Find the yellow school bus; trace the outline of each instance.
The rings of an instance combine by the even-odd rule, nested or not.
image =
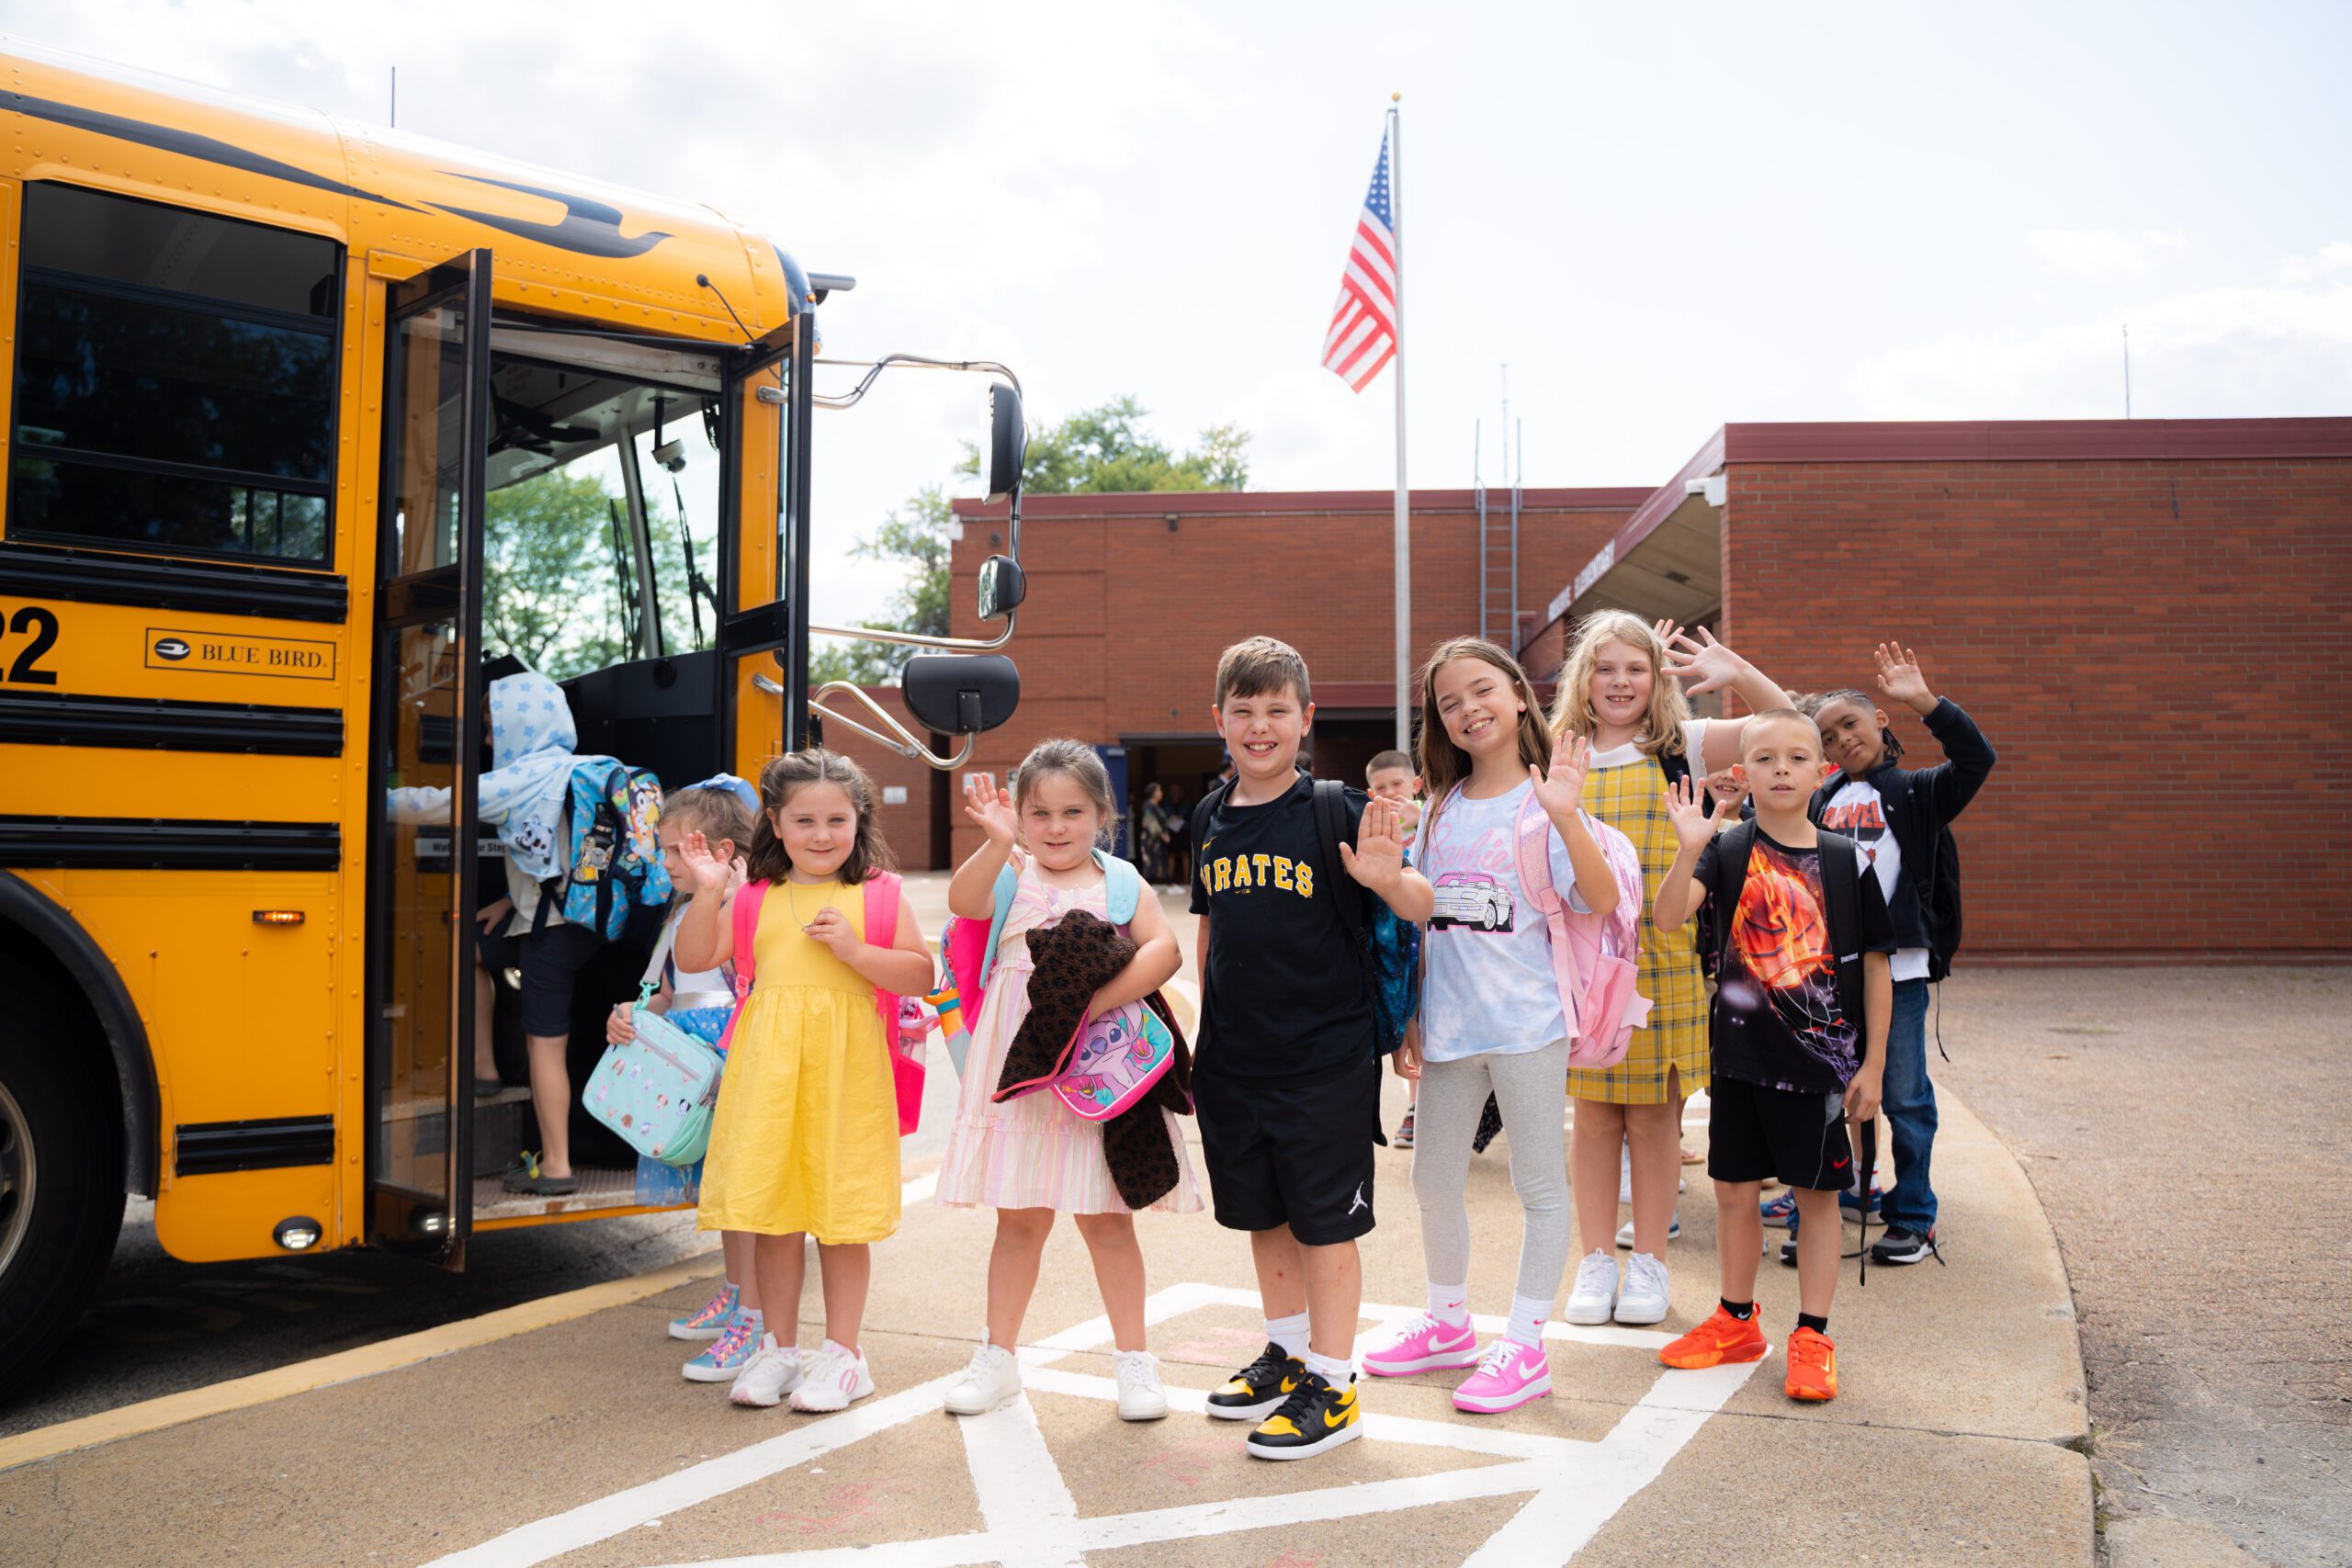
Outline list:
[[[817,393],[816,309],[853,280],[803,271],[785,250],[712,210],[0,39],[8,77],[0,185],[0,400],[9,447],[0,508],[0,1391],[38,1358],[93,1292],[132,1192],[152,1196],[162,1245],[191,1261],[384,1244],[458,1265],[471,1232],[641,1210],[631,1168],[592,1169],[569,1199],[513,1197],[492,1174],[520,1139],[527,1090],[473,1095],[472,915],[501,881],[474,818],[486,662],[515,656],[564,683],[583,751],[653,768],[672,788],[806,742],[818,700],[808,685],[810,414],[863,392]],[[1011,557],[985,573],[982,611],[999,634],[909,664],[907,705],[931,730],[967,735],[1008,717],[1018,681],[1001,655],[1023,581]],[[1017,392],[992,385],[991,490],[1015,491],[1022,445]],[[422,784],[453,790],[450,825],[388,823],[386,791]],[[848,727],[947,767],[873,712]]]

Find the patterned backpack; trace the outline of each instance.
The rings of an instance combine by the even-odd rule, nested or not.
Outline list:
[[[650,770],[632,768],[610,757],[588,757],[575,762],[567,786],[564,818],[571,851],[567,870],[546,882],[536,928],[543,926],[551,905],[566,921],[616,942],[626,931],[633,907],[666,908],[672,899],[672,886],[659,844],[658,830],[663,798],[661,782]]]

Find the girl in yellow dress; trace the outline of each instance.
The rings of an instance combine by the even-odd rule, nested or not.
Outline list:
[[[735,1404],[773,1407],[788,1393],[795,1410],[836,1411],[876,1389],[858,1338],[872,1271],[868,1246],[895,1233],[899,1222],[899,1132],[889,1044],[876,994],[919,995],[932,985],[933,963],[913,915],[900,900],[894,931],[865,930],[865,884],[889,875],[890,854],[877,829],[871,780],[848,758],[817,749],[773,758],[759,779],[761,802],[741,895],[729,893],[730,869],[695,832],[680,848],[695,888],[673,949],[682,968],[709,970],[735,957],[735,897],[758,891],[754,986],[738,1009],[702,1179],[697,1228],[753,1233],[753,1268],[771,1328],[729,1390]],[[795,1323],[804,1279],[804,1234],[818,1241],[826,1327],[822,1348],[808,1355],[773,1330]]]
[[[1562,1317],[1570,1324],[1656,1324],[1668,1314],[1667,1272],[1660,1258],[1671,1223],[1679,1172],[1679,1108],[1690,1094],[1709,1085],[1708,998],[1690,927],[1660,931],[1651,914],[1661,881],[1675,858],[1678,843],[1665,807],[1669,774],[1707,773],[1739,761],[1741,723],[1693,718],[1680,680],[1690,681],[1691,694],[1730,688],[1755,712],[1786,708],[1787,694],[1702,628],[1690,637],[1668,621],[1649,625],[1623,611],[1590,615],[1583,622],[1556,686],[1553,729],[1586,738],[1593,750],[1583,797],[1586,809],[1633,840],[1645,881],[1636,990],[1654,1003],[1646,1027],[1634,1032],[1628,1055],[1613,1068],[1568,1070],[1568,1092],[1575,1103],[1570,1145],[1570,1188],[1584,1253]],[[1630,1155],[1634,1245],[1621,1292],[1614,1250],[1621,1147]]]

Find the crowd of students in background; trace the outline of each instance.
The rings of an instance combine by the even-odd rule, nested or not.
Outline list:
[[[1180,949],[1160,904],[1107,852],[1118,816],[1110,779],[1090,745],[1054,739],[1033,750],[1006,785],[969,779],[962,809],[981,840],[948,885],[951,915],[989,934],[936,1199],[996,1212],[978,1345],[945,1408],[976,1416],[1022,1393],[1017,1346],[1051,1227],[1067,1213],[1085,1243],[1113,1332],[1119,1416],[1157,1420],[1170,1406],[1145,1331],[1146,1263],[1133,1213],[1198,1212],[1247,1235],[1265,1315],[1266,1348],[1204,1398],[1209,1416],[1248,1423],[1247,1451],[1274,1461],[1307,1457],[1360,1435],[1358,1240],[1373,1228],[1384,1064],[1414,1096],[1396,1144],[1410,1148],[1428,1310],[1363,1350],[1361,1370],[1384,1378],[1458,1372],[1457,1407],[1500,1415],[1551,1392],[1544,1330],[1555,1309],[1568,1325],[1663,1323],[1688,1101],[1705,1092],[1721,1279],[1714,1312],[1657,1353],[1676,1369],[1756,1359],[1768,1353],[1754,1288],[1766,1222],[1787,1224],[1801,1309],[1785,1339],[1788,1395],[1817,1402],[1838,1392],[1828,1321],[1843,1240],[1838,1201],[1884,1205],[1882,1265],[1935,1254],[1934,1097],[1923,1051],[1927,987],[1948,970],[1960,923],[1951,823],[1990,773],[1994,752],[1959,706],[1934,694],[1911,649],[1881,644],[1872,685],[1797,698],[1710,634],[1607,613],[1583,624],[1548,705],[1508,651],[1474,637],[1442,643],[1422,666],[1419,751],[1374,757],[1364,791],[1311,778],[1298,764],[1315,714],[1306,662],[1283,642],[1253,637],[1225,651],[1211,693],[1229,773],[1179,823],[1153,786],[1136,836],[1154,874],[1185,853],[1200,992],[1196,1040],[1161,1039]],[[859,1333],[876,1244],[900,1221],[889,1009],[940,983],[930,945],[897,891],[869,779],[846,757],[816,750],[773,759],[756,785],[718,779],[673,799],[661,840],[677,893],[652,1003],[727,1046],[707,1162],[678,1178],[725,1244],[725,1283],[670,1332],[709,1343],[684,1370],[748,1404],[837,1411],[876,1388]],[[1522,1218],[1517,1272],[1499,1333],[1483,1338],[1471,1314],[1466,1170],[1500,1122]],[[1151,1074],[1112,1114],[1069,1095],[1117,1076],[1073,1077],[1069,1043],[1104,1029]],[[808,1239],[821,1269],[823,1339],[803,1350],[793,1330]],[[1947,760],[1908,771],[1885,705],[1918,716]],[[1868,1131],[1885,1113],[1894,1184],[1874,1189]],[[1690,696],[1736,694],[1752,717],[1695,718]],[[1198,1122],[1197,1172],[1178,1116]]]

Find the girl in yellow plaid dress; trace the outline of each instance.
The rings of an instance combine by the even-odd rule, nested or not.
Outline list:
[[[1649,912],[1678,845],[1665,806],[1669,772],[1704,773],[1738,761],[1740,723],[1693,719],[1681,684],[1693,694],[1729,688],[1756,711],[1788,706],[1786,694],[1702,628],[1689,636],[1668,621],[1651,626],[1624,612],[1603,612],[1584,620],[1557,686],[1552,724],[1589,739],[1594,752],[1584,797],[1587,809],[1630,838],[1642,862],[1645,889],[1637,988],[1654,1003],[1646,1028],[1635,1032],[1627,1055],[1614,1068],[1568,1070],[1575,1113],[1570,1143],[1570,1182],[1584,1253],[1563,1317],[1571,1324],[1656,1324],[1667,1314],[1667,1274],[1660,1258],[1671,1222],[1679,1171],[1679,1109],[1686,1097],[1709,1084],[1708,1002],[1691,926],[1659,931]],[[1621,1290],[1614,1251],[1621,1147],[1630,1152],[1634,1243]]]

